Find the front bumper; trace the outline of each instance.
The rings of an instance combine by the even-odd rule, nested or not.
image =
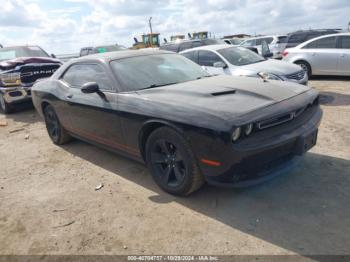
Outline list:
[[[5,102],[9,104],[18,103],[26,101],[31,100],[31,87],[15,86],[13,87],[0,87],[0,91],[4,98]]]
[[[283,125],[274,127],[264,133],[262,132],[233,145],[231,149],[223,155],[221,165],[216,167],[211,167],[202,163],[200,165],[203,174],[206,180],[209,184],[219,185],[229,187],[240,187],[249,186],[263,182],[276,176],[286,173],[294,167],[302,155],[316,144],[318,127],[322,117],[322,112],[320,108],[316,107],[313,112],[309,112],[311,117],[304,123],[301,119],[291,125]]]

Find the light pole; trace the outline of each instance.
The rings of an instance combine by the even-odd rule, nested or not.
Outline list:
[[[152,28],[152,22],[151,24],[152,17],[150,17],[149,20],[150,34],[150,43],[151,47],[153,43],[152,36],[153,35]]]

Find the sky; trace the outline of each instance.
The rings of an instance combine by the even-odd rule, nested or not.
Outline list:
[[[283,34],[300,29],[319,28],[347,28],[350,21],[350,0],[202,0],[180,0],[176,1],[168,0],[72,0],[0,0],[1,11],[0,20],[0,42],[3,46],[30,44],[41,45],[48,53],[61,54],[78,53],[81,47],[118,43],[128,47],[132,45],[134,36],[140,39],[141,34],[149,32],[148,19],[152,17],[153,31],[161,34],[161,39],[176,34],[185,34],[189,32],[208,31],[217,37],[239,33],[253,34]]]

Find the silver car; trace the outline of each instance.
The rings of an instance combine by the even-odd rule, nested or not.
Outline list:
[[[213,45],[209,46],[205,46],[186,50],[179,53],[200,65],[210,74],[224,74],[237,76],[260,77],[271,80],[275,80],[297,82],[297,83],[307,85],[308,77],[304,70],[299,66],[289,63],[272,59],[266,59],[252,51],[249,50],[243,47],[236,47],[225,45]]]
[[[293,48],[287,49],[283,52],[283,61],[294,63],[299,65],[307,72],[309,76],[314,75],[337,75],[350,76],[350,33],[340,33],[336,34],[327,35],[315,38],[305,42]]]
[[[273,58],[277,59],[281,59],[282,57],[282,53],[286,46],[287,35],[271,35],[269,36],[263,36],[250,38],[242,42],[240,45],[246,47],[254,47],[258,49],[259,54],[262,54],[262,43],[265,42],[269,45],[269,48],[273,54]]]

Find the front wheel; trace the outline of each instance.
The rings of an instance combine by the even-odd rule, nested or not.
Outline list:
[[[61,145],[66,143],[70,141],[71,137],[70,136],[60,123],[58,118],[55,112],[53,107],[51,105],[47,105],[44,109],[44,115],[46,127],[49,135],[54,144]]]
[[[6,102],[3,96],[4,95],[0,93],[0,105],[1,111],[5,114],[11,113],[12,109],[10,105]]]
[[[172,129],[167,127],[162,127],[155,130],[149,137],[146,144],[146,158],[147,164],[156,183],[165,191],[172,194],[185,196],[200,188],[204,182],[203,176],[200,171],[193,153],[187,141],[179,133]]]

